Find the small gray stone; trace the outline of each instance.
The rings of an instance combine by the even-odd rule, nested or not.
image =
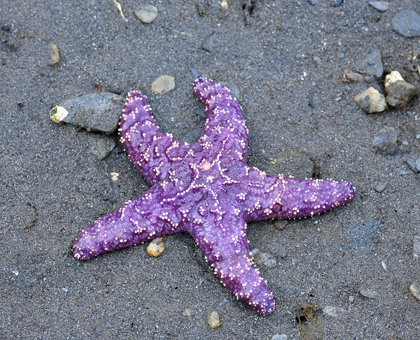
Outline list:
[[[344,309],[337,307],[327,306],[323,308],[323,313],[328,316],[336,318],[341,314],[342,314],[346,311]]]
[[[115,148],[116,144],[114,140],[115,139],[110,138],[110,137],[94,135],[93,134],[89,136],[89,148],[91,152],[95,155],[101,160],[107,157],[111,151]]]
[[[376,191],[379,193],[383,192],[386,188],[387,187],[387,183],[380,183],[376,185],[375,190]]]
[[[376,135],[373,142],[373,146],[380,152],[385,153],[393,153],[397,150],[397,146],[398,130],[392,127],[385,127],[380,130]]]
[[[273,336],[271,340],[287,340],[287,335],[285,334],[280,334],[282,335],[277,334]]]
[[[287,256],[287,247],[285,245],[281,245],[279,246],[278,255],[282,258],[288,257]]]
[[[100,93],[95,93],[69,99],[62,102],[62,103],[56,108],[66,112],[60,119],[54,122],[61,121],[87,129],[89,131],[100,131],[108,134],[112,133],[117,129],[119,118],[121,114],[121,109],[124,105],[124,97],[108,92],[102,92]]]
[[[381,54],[379,48],[371,53],[364,59],[359,63],[357,71],[361,73],[377,77],[378,78],[382,76],[383,72],[383,66],[381,58]]]
[[[374,299],[376,296],[376,292],[373,290],[367,288],[364,288],[360,289],[360,294],[365,297],[370,299]]]
[[[354,303],[355,299],[353,296],[349,296],[349,301],[350,303]]]
[[[162,75],[152,82],[151,86],[151,90],[156,93],[161,94],[168,92],[174,89],[175,87],[175,80],[174,76]]]
[[[396,14],[392,20],[393,29],[403,36],[408,37],[416,37],[420,36],[420,17],[415,11],[410,9],[411,10],[404,10]]]
[[[420,172],[420,157],[413,159],[411,158],[406,161],[412,171],[416,173]]]
[[[314,6],[319,4],[320,2],[321,4],[321,0],[308,0],[310,4]]]
[[[157,16],[158,12],[157,8],[155,6],[151,5],[144,5],[139,8],[133,11],[136,17],[142,21],[144,23],[148,24],[154,21]]]
[[[276,266],[277,265],[277,261],[276,260],[271,254],[260,252],[258,252],[255,256],[255,260],[257,264],[263,265],[267,267],[272,268]]]
[[[279,230],[282,230],[288,225],[289,221],[287,220],[276,220],[272,221],[274,222],[274,227]]]
[[[413,257],[416,258],[420,258],[420,235],[415,235],[413,241]]]
[[[202,49],[211,53],[213,52],[213,46],[214,42],[217,37],[217,33],[215,32],[212,33],[212,34],[205,38],[202,44]]]
[[[420,282],[414,282],[410,285],[409,289],[411,293],[416,299],[420,301]]]
[[[376,9],[381,12],[383,12],[389,9],[389,2],[385,1],[370,1],[369,4],[370,5]]]
[[[200,77],[200,74],[196,69],[192,68],[191,67],[190,71],[192,75],[195,79]]]
[[[343,0],[333,0],[332,4],[330,5],[333,7],[339,7],[343,2]]]

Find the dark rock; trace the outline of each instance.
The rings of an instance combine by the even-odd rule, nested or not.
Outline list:
[[[378,78],[382,76],[383,72],[383,65],[382,63],[380,49],[379,51],[378,49],[371,53],[364,59],[359,63],[357,71],[364,74],[374,76]]]
[[[420,36],[420,16],[413,10],[403,10],[395,15],[392,21],[393,29],[405,37],[416,37]]]
[[[101,160],[107,157],[111,151],[115,148],[116,144],[114,140],[115,139],[110,138],[110,137],[92,134],[90,134],[89,139],[89,147],[91,152],[95,155]]]
[[[420,88],[413,85],[405,81],[404,80],[398,71],[393,71],[388,75],[386,76],[385,83],[385,90],[387,95],[386,100],[389,105],[399,108],[405,105],[415,97],[416,95],[420,93]]]
[[[397,150],[397,146],[398,130],[392,127],[385,127],[380,130],[376,135],[374,139],[373,145],[379,152],[386,153],[393,153]]]
[[[205,39],[202,44],[202,49],[203,49],[211,53],[213,52],[213,45],[215,40],[217,36],[217,34],[218,33],[214,32],[212,34],[205,38]]]
[[[376,9],[381,12],[388,10],[389,6],[389,2],[385,1],[370,1],[369,4],[370,5]]]
[[[331,5],[333,7],[339,7],[343,2],[343,0],[334,0]]]
[[[65,113],[60,115],[59,119],[55,120],[52,115],[52,121],[59,122],[61,121],[84,128],[90,131],[100,131],[109,134],[114,132],[117,128],[122,109],[124,105],[124,97],[108,92],[103,92],[101,93],[95,93],[69,99],[62,102],[57,108],[57,113],[60,109]]]
[[[194,79],[199,78],[201,74],[195,69],[193,68],[191,68],[190,71]]]
[[[412,171],[416,173],[420,172],[420,157],[416,158],[411,158],[406,161]]]

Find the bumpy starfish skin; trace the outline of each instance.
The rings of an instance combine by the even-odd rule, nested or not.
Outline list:
[[[206,122],[199,140],[191,145],[180,141],[161,131],[154,121],[146,97],[138,92],[129,92],[120,124],[121,141],[130,158],[152,187],[138,198],[128,202],[116,211],[99,219],[79,234],[73,246],[73,252],[76,259],[87,260],[109,251],[142,243],[159,236],[187,232],[193,237],[217,276],[238,298],[246,302],[262,315],[270,314],[274,309],[273,295],[252,262],[246,232],[247,222],[279,218],[301,218],[321,213],[346,203],[353,198],[355,191],[354,187],[343,181],[303,179],[267,174],[247,165],[248,133],[240,106],[226,88],[206,78],[199,78],[193,84],[193,91],[205,105]]]

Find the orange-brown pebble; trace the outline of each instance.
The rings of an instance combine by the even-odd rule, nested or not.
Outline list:
[[[148,254],[153,256],[156,257],[160,256],[163,252],[165,248],[165,244],[162,237],[159,237],[151,241],[146,250]]]
[[[210,327],[210,328],[214,329],[218,328],[221,324],[220,320],[219,315],[215,310],[208,315],[208,320],[207,320]]]

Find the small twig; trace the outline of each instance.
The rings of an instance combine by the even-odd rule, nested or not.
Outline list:
[[[123,13],[122,7],[120,3],[115,0],[114,1],[114,3],[117,7],[119,11],[122,18],[127,22],[128,22],[128,19],[126,19]]]

